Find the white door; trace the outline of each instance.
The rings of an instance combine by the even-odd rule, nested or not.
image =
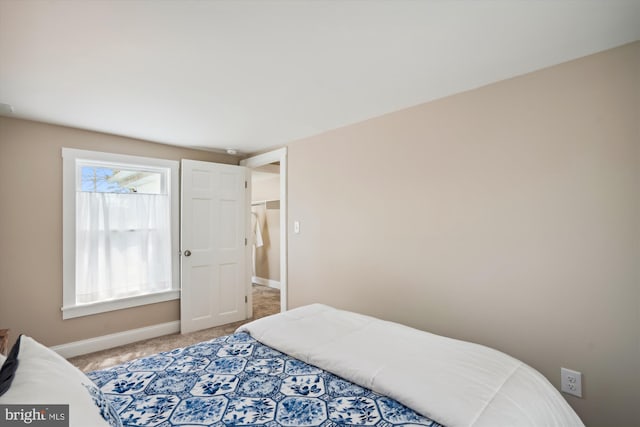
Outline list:
[[[182,160],[181,261],[181,332],[185,333],[247,319],[246,299],[250,279],[247,268],[247,241],[249,202],[246,188],[249,172],[245,167],[188,160]]]

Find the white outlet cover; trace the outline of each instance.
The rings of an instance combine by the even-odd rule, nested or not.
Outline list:
[[[580,372],[565,368],[561,368],[561,391],[578,397],[582,397],[582,376],[581,372]]]

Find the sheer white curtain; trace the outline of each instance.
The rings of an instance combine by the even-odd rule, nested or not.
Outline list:
[[[144,294],[171,289],[171,237],[169,196],[161,194],[130,194],[87,192],[77,192],[76,217],[76,303],[81,304]]]

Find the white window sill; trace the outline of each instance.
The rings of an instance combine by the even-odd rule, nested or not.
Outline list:
[[[111,311],[151,304],[179,299],[180,297],[180,290],[171,290],[156,293],[136,296],[101,302],[62,307],[63,319],[67,319],[91,315]]]

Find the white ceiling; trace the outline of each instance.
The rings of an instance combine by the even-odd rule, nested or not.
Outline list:
[[[355,122],[494,82],[640,39],[640,0],[511,0],[267,1],[24,1],[0,0],[0,102],[14,105],[13,116],[178,145],[214,149],[232,148],[247,154]]]

